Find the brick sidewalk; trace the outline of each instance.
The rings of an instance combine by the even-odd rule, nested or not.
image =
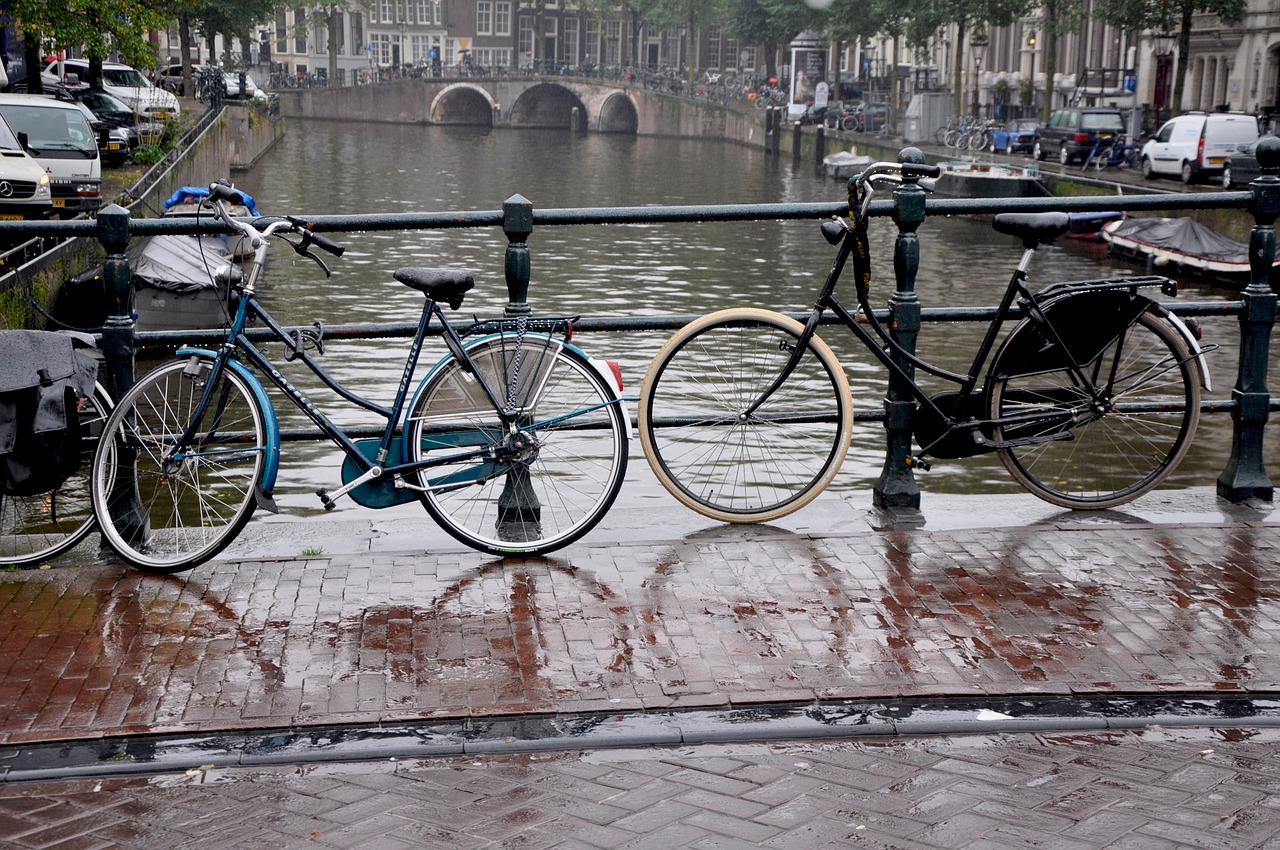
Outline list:
[[[1121,522],[1091,526],[812,535],[718,526],[677,540],[576,546],[554,557],[504,563],[466,550],[216,562],[179,577],[150,576],[111,565],[6,573],[0,581],[0,743],[30,742],[150,732],[192,732],[540,712],[629,711],[824,699],[959,695],[1275,691],[1280,680],[1280,587],[1275,576],[1280,527],[1266,524],[1130,525]]]

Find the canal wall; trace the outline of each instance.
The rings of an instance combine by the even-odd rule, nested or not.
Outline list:
[[[163,201],[182,185],[207,185],[214,180],[250,168],[285,132],[284,120],[271,120],[252,109],[233,107],[225,109],[185,150],[114,199],[140,218],[162,208]],[[68,292],[65,282],[102,263],[104,254],[96,238],[82,237],[63,241],[0,275],[0,328],[42,328],[47,325],[46,312],[80,328],[94,325],[99,312],[89,292]],[[104,186],[110,185],[111,170],[105,173]]]

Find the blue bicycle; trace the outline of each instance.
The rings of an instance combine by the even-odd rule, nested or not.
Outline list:
[[[1087,171],[1091,166],[1099,171],[1109,167],[1132,167],[1136,165],[1139,145],[1128,143],[1126,135],[1121,134],[1114,137],[1096,139],[1092,148],[1084,160],[1082,166],[1082,171]]]
[[[327,510],[343,495],[374,509],[418,500],[449,535],[476,549],[499,555],[541,555],[574,542],[596,525],[615,500],[626,472],[630,422],[619,395],[621,387],[612,366],[593,359],[568,342],[574,317],[508,318],[479,322],[460,334],[449,324],[439,303],[458,309],[474,283],[472,275],[459,270],[403,268],[393,273],[396,280],[424,294],[426,301],[391,406],[382,406],[339,385],[312,356],[324,352],[323,327],[289,330],[278,324],[256,298],[255,287],[271,236],[279,237],[329,271],[312,247],[340,255],[343,249],[294,218],[257,219],[262,230],[230,216],[228,205],[242,202],[232,186],[219,182],[210,187],[211,207],[218,218],[239,232],[254,250],[244,274],[225,266],[217,274],[235,285],[240,295],[224,343],[216,351],[190,348],[146,375],[123,395],[105,425],[92,467],[92,501],[105,540],[123,560],[144,571],[167,573],[188,569],[213,557],[235,539],[258,506],[276,511],[273,497],[282,445],[276,411],[256,373],[264,375],[345,454],[341,488],[316,492]],[[380,438],[356,439],[322,412],[245,334],[254,321],[285,345],[287,360],[301,360],[334,394],[382,419]],[[438,320],[448,351],[409,396],[409,389],[431,321]]]

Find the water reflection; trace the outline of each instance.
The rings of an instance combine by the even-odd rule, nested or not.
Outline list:
[[[365,126],[298,121],[279,145],[236,181],[255,194],[263,211],[319,214],[498,209],[507,198],[519,193],[539,207],[834,201],[841,197],[841,184],[754,149],[701,140],[396,125]],[[530,240],[533,276],[530,299],[537,312],[592,315],[693,314],[744,304],[794,311],[807,308],[834,255],[811,221],[538,228]],[[507,302],[503,273],[506,239],[495,229],[353,233],[330,281],[320,280],[309,262],[277,252],[265,292],[270,308],[291,324],[402,321],[420,311],[420,296],[391,280],[390,271],[405,264],[462,267],[476,271],[478,283],[462,312],[495,316]],[[916,287],[925,306],[977,306],[994,304],[1021,252],[1017,244],[976,219],[930,219],[921,229],[921,268]],[[326,364],[344,381],[382,401],[390,401],[405,341],[332,344]],[[338,456],[321,446],[289,446],[279,503],[293,514],[320,511],[312,490],[336,484]],[[938,464],[920,482],[925,492],[1016,492],[1017,487],[994,456]],[[1230,447],[1229,417],[1205,416],[1195,444],[1170,485],[1209,485],[1222,470]],[[1041,249],[1032,268],[1033,284],[1133,273],[1133,268],[1075,247]],[[619,361],[630,393],[637,392],[649,362],[667,333],[584,335],[578,341],[591,353]],[[880,410],[886,384],[883,369],[842,330],[823,331],[847,367],[857,410]],[[880,424],[860,424],[835,490],[867,490],[883,463],[884,437]],[[925,325],[918,344],[921,354],[951,368],[966,366],[980,334],[979,325]],[[1206,340],[1224,344],[1211,358],[1216,398],[1228,398],[1234,377],[1237,330],[1235,319],[1205,319]],[[876,301],[892,295],[894,226],[881,218],[872,225]],[[1183,300],[1229,299],[1232,292],[1189,286]],[[1280,450],[1272,439],[1266,450],[1271,467],[1280,469]],[[348,411],[337,408],[339,422],[361,422]]]

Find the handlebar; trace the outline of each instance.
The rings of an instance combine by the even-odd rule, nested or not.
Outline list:
[[[330,271],[323,261],[309,249],[314,246],[335,256],[341,256],[346,249],[340,243],[314,232],[311,223],[299,218],[288,216],[272,219],[261,229],[247,221],[236,219],[230,213],[230,206],[244,203],[244,196],[225,180],[217,180],[209,186],[210,200],[217,218],[242,235],[248,242],[254,253],[253,263],[244,289],[251,291],[266,258],[268,237],[278,235],[292,246],[297,253],[312,260],[329,276]],[[298,233],[301,238],[296,242],[283,237],[284,232]]]
[[[873,195],[884,183],[893,186],[902,185],[906,179],[916,179],[919,186],[926,192],[933,192],[936,184],[934,178],[941,176],[942,170],[939,166],[912,163],[874,162],[849,180],[849,192],[851,209],[856,204],[861,217],[865,217]]]

